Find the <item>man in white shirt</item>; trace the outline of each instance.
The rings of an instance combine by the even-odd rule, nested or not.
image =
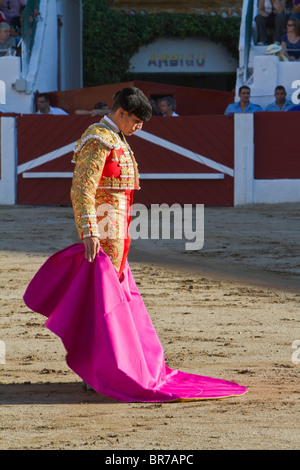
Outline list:
[[[176,102],[174,98],[170,96],[168,96],[159,100],[158,105],[158,110],[161,115],[166,116],[177,116],[179,115],[175,112],[176,108]]]
[[[38,111],[34,114],[55,115],[68,115],[68,113],[60,108],[50,106],[50,97],[46,93],[42,93],[41,95],[40,93],[37,99],[37,105]]]

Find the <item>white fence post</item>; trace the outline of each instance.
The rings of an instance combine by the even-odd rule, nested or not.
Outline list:
[[[253,192],[254,190],[254,121],[252,113],[246,114],[238,113],[234,115],[234,206],[249,204],[253,203],[254,196]]]
[[[0,120],[0,204],[5,205],[11,205],[16,204],[16,185],[17,179],[16,175],[17,169],[17,150],[16,127],[16,118],[10,117],[1,117]]]

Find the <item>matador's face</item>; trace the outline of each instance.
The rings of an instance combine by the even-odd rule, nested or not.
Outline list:
[[[129,115],[126,111],[122,110],[120,114],[120,118],[121,118],[118,124],[118,125],[120,129],[123,133],[125,135],[131,135],[137,131],[138,130],[142,129],[143,123],[143,121],[138,118],[134,115],[133,114]]]

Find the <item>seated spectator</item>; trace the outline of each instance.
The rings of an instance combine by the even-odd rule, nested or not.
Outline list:
[[[24,9],[27,3],[27,0],[5,0],[0,0],[0,7],[3,11],[5,16],[8,23],[11,24],[14,19],[14,21],[15,25],[17,22],[20,28],[20,18],[22,10]],[[1,5],[1,1],[2,1],[2,8]]]
[[[293,107],[294,105],[292,102],[286,99],[286,91],[284,87],[280,85],[275,88],[275,94],[274,92],[275,100],[275,101],[267,106],[264,111],[286,111]]]
[[[290,18],[298,18],[296,19],[300,20],[300,0],[293,0],[293,6],[292,15],[291,13]]]
[[[173,97],[169,96],[162,98],[158,101],[158,112],[163,116],[180,116],[175,112],[176,110],[176,101]]]
[[[224,114],[227,115],[231,115],[237,113],[253,113],[258,111],[262,111],[262,108],[258,105],[254,104],[250,102],[250,89],[248,86],[244,85],[239,88],[239,95],[240,101],[238,102],[232,103],[228,105],[226,109]]]
[[[13,19],[10,24],[11,37],[13,37],[15,41],[15,45],[17,49],[17,55],[21,55],[21,48],[20,50],[22,39],[21,32],[21,28],[18,22],[14,19]]]
[[[0,56],[14,55],[16,51],[15,44],[15,39],[10,36],[10,27],[8,23],[4,22],[0,23]]]
[[[289,18],[287,22],[287,33],[284,34],[281,39],[281,44],[285,54],[287,58],[291,61],[299,61],[300,57],[300,32],[299,21],[295,18]]]
[[[259,12],[255,19],[256,24],[257,28],[258,38],[258,45],[264,45],[272,43],[280,44],[282,34],[283,34],[286,21],[285,8],[285,0],[259,0],[258,7]],[[274,31],[272,37],[269,37],[268,32],[270,28]]]
[[[60,108],[50,106],[50,99],[49,95],[45,93],[40,93],[37,99],[37,105],[38,111],[34,114],[54,115],[67,115],[69,114]]]
[[[93,117],[94,116],[99,115],[103,116],[104,115],[109,114],[110,110],[107,104],[103,102],[99,102],[94,105],[94,109],[92,110],[80,110],[80,109],[75,111],[75,114],[80,115],[84,115],[88,114]]]
[[[153,97],[152,99],[151,97],[150,102],[152,109],[152,116],[160,116],[161,114],[158,110],[158,106],[157,102]]]

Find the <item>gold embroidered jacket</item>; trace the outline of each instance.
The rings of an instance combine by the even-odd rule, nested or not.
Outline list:
[[[118,197],[127,190],[139,189],[139,176],[135,159],[133,154],[124,136],[124,142],[117,132],[103,119],[98,124],[94,124],[87,129],[77,143],[74,150],[73,162],[76,163],[72,184],[71,193],[71,198],[78,232],[81,239],[92,236],[99,236],[97,214],[97,209],[99,205],[107,202],[111,200],[118,211]]]

